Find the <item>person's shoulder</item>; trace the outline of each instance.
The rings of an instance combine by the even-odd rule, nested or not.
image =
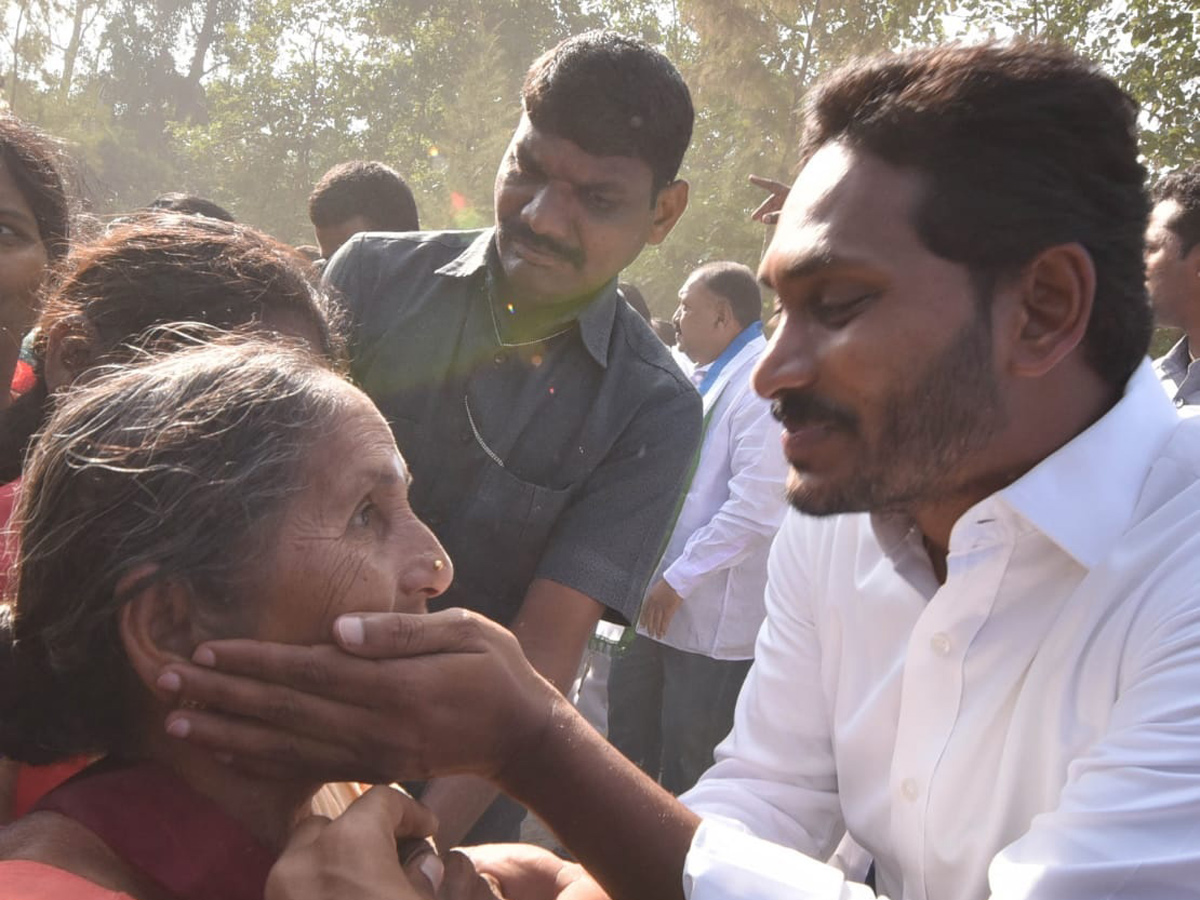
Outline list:
[[[91,832],[72,820],[53,812],[35,812],[22,817],[0,831],[0,884],[5,885],[1,896],[7,900],[130,900],[129,895],[100,885],[89,879],[110,880],[105,874],[112,871],[114,863],[111,851]]]
[[[479,230],[469,231],[454,230],[446,231],[390,232],[363,232],[352,237],[330,263],[336,268],[340,257],[344,256],[359,265],[375,264],[380,267],[399,267],[417,260],[441,265],[459,256],[486,232]]]
[[[618,303],[614,319],[613,341],[618,343],[621,364],[636,369],[649,387],[675,394],[695,395],[699,405],[699,396],[666,347],[640,315],[625,303]]]

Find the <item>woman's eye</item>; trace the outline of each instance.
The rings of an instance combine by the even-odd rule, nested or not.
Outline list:
[[[352,524],[361,527],[370,527],[377,515],[377,509],[374,503],[367,501],[362,504],[354,514]]]

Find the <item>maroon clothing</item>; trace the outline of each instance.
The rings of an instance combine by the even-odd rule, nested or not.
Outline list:
[[[262,900],[266,879],[276,857],[235,820],[168,770],[153,764],[118,765],[102,760],[48,794],[35,808],[65,815],[92,831],[126,864],[149,878],[179,900]]]

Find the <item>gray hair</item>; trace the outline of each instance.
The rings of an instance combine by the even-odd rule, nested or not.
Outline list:
[[[347,396],[325,362],[308,353],[242,337],[162,355],[142,365],[114,369],[67,393],[40,435],[29,458],[18,511],[20,550],[5,614],[0,613],[0,754],[35,764],[81,753],[104,753],[125,745],[134,731],[142,702],[118,634],[118,611],[133,592],[160,578],[177,578],[189,588],[196,614],[220,630],[246,623],[255,612],[237,587],[249,561],[267,550],[287,500],[303,487],[314,441],[331,430]],[[148,564],[146,580],[117,595],[118,581],[136,568]]]

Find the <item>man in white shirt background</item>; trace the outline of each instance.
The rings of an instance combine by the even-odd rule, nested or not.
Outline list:
[[[679,291],[679,304],[673,318],[680,348],[695,365],[691,376],[704,400],[704,426],[702,442],[686,494],[645,598],[634,642],[613,661],[608,692],[608,736],[615,746],[674,794],[687,790],[712,763],[712,750],[732,725],[734,704],[753,655],[754,640],[765,613],[763,605],[768,550],[786,509],[783,487],[787,469],[768,401],[754,393],[749,376],[766,347],[761,321],[762,300],[757,280],[749,267],[733,262],[713,262],[694,270]]]
[[[536,811],[613,898],[860,900],[876,891],[825,860],[847,832],[874,858],[878,895],[915,900],[1152,900],[1200,895],[1200,420],[1178,417],[1145,358],[1152,326],[1142,253],[1149,206],[1137,150],[1137,106],[1111,79],[1065,49],[1029,42],[918,50],[843,67],[809,92],[799,174],[759,273],[778,296],[779,323],[753,381],[784,422],[793,506],[772,548],[766,618],[729,735],[700,783],[677,802],[621,757],[530,671],[510,635],[468,614],[347,616],[334,625],[340,650],[226,642],[200,648],[207,666],[171,665],[168,685],[182,705],[167,718],[171,732],[251,762],[286,759],[321,774],[385,779],[448,770],[481,772]],[[576,870],[526,850],[475,856],[512,896],[599,897]]]
[[[1155,370],[1168,394],[1178,407],[1200,403],[1200,365],[1195,364],[1200,343],[1200,163],[1165,176],[1155,186],[1153,207],[1146,236],[1147,289],[1159,324],[1184,329],[1183,337],[1164,356],[1155,361]]]

